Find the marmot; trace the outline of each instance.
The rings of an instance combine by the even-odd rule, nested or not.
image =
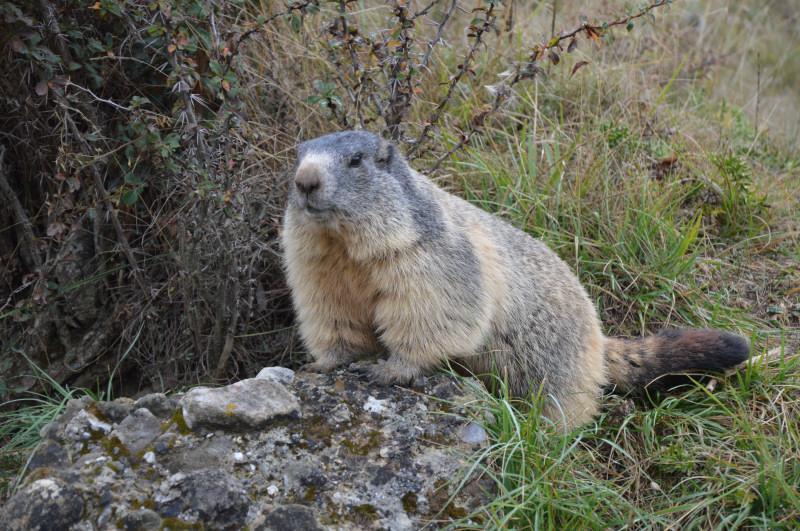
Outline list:
[[[748,359],[751,348],[745,339],[715,330],[671,330],[638,340],[605,338],[592,301],[569,267],[544,243],[442,189],[411,168],[394,145],[367,131],[333,133],[301,144],[282,232],[285,268],[302,338],[315,361],[304,368],[322,373],[384,350],[389,354],[386,363],[369,366],[367,371],[374,383],[408,385],[448,360],[468,368],[491,386],[495,377],[506,383],[510,395],[524,399],[540,392],[549,397],[543,413],[554,419],[565,418],[570,425],[582,424],[597,413],[602,388],[611,385],[623,391],[668,388],[674,381],[658,377],[689,370],[721,370]]]

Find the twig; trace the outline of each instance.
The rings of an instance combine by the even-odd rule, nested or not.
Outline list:
[[[343,37],[347,45],[348,51],[350,52],[352,68],[354,73],[358,79],[358,86],[363,87],[363,79],[360,73],[359,63],[357,55],[352,43],[352,39],[350,38],[346,15],[346,0],[340,0],[340,20],[342,25]],[[350,88],[350,84],[340,80],[341,87],[345,87],[352,100],[355,105],[357,117],[360,125],[363,127],[364,123],[363,115],[359,98],[361,90],[354,96]],[[347,125],[347,117],[345,111],[344,116],[345,125]],[[340,66],[336,65],[338,70]]]
[[[433,40],[428,43],[427,49],[420,63],[420,69],[425,68],[429,59],[430,55],[436,44],[440,42],[443,31],[448,20],[451,16],[457,5],[457,0],[452,0],[452,1],[448,9],[443,15],[441,20],[439,23],[436,35]],[[422,12],[427,11],[433,4],[432,4]],[[419,16],[423,12],[416,15]]]
[[[614,26],[625,24],[635,19],[639,18],[648,14],[650,10],[667,4],[671,4],[673,0],[662,0],[647,6],[638,13],[600,25],[593,25],[586,23],[580,27],[568,33],[563,33],[559,36],[555,38],[547,44],[546,49],[549,49],[558,45],[563,40],[574,36],[581,32],[586,32],[587,36],[591,37],[591,32],[599,34]]]
[[[133,110],[129,107],[120,105],[110,100],[101,98],[94,93],[89,89],[76,84],[68,80],[64,82],[64,87],[74,87],[91,95],[95,100],[112,106],[120,110],[127,111]]]
[[[439,2],[439,0],[432,0],[425,8],[420,11],[415,13],[412,19],[415,19],[421,16],[425,16],[431,8]]]
[[[472,137],[480,131],[483,123],[487,117],[496,112],[506,97],[508,89],[497,92],[495,100],[491,108],[483,111],[473,119],[473,123],[480,122],[480,124],[470,129],[468,133],[462,135],[461,140],[443,155],[435,161],[433,165],[425,172],[429,174],[434,172],[444,160],[446,160],[451,154],[460,149],[470,141]]]
[[[671,4],[673,0],[661,0],[644,8],[638,13],[606,23],[599,25],[592,25],[587,22],[574,30],[554,37],[548,42],[534,45],[527,64],[523,67],[518,65],[514,66],[514,74],[511,80],[494,87],[497,92],[493,106],[488,111],[484,110],[472,119],[473,125],[467,133],[462,134],[462,139],[457,145],[437,160],[426,173],[432,173],[451,154],[465,145],[482,127],[488,117],[499,109],[501,103],[510,92],[510,88],[520,81],[533,78],[538,74],[543,74],[543,70],[536,64],[539,59],[546,56],[547,51],[560,46],[561,42],[566,39],[574,39],[577,34],[584,32],[588,38],[592,38],[599,42],[599,35],[611,28],[618,25],[629,24],[632,20],[645,16],[653,9],[667,4]],[[435,110],[425,125],[421,134],[408,151],[408,156],[419,150],[422,143],[426,140],[430,130],[438,121],[445,107],[449,102],[451,94],[455,85],[466,70],[475,50],[480,43],[483,32],[489,27],[489,16],[495,4],[491,1],[486,20],[483,26],[476,32],[477,38],[461,70],[451,83],[447,95],[440,101]],[[552,50],[548,57],[554,63],[558,63],[558,56]],[[572,45],[567,51],[571,51]]]
[[[25,244],[24,248],[29,255],[40,275],[42,272],[42,259],[34,245],[34,233],[32,224],[19,200],[6,179],[5,164],[6,146],[0,146],[0,192],[3,195],[5,203],[10,206],[16,220],[22,230],[23,237]],[[27,254],[23,252],[23,257]]]
[[[118,239],[124,253],[131,267],[132,272],[139,286],[149,300],[149,291],[141,273],[126,235],[115,213],[114,205],[111,202],[102,180],[100,173],[95,164],[88,164],[93,176],[95,184],[95,191],[99,199],[105,206],[111,218]],[[80,141],[81,150],[85,156],[92,156],[90,148],[81,134],[72,118],[67,114],[65,118],[75,138]]]
[[[418,151],[421,146],[426,140],[430,130],[438,121],[451,98],[456,86],[459,82],[465,73],[469,71],[469,66],[477,49],[482,42],[482,38],[485,32],[492,28],[494,24],[494,19],[493,12],[496,5],[494,1],[490,1],[489,6],[485,11],[484,21],[480,26],[475,28],[475,41],[469,50],[467,55],[461,65],[457,74],[455,74],[449,84],[447,93],[439,102],[427,121],[419,137],[417,138],[409,149],[407,155],[409,156]]]
[[[262,30],[268,24],[274,20],[287,14],[294,11],[301,11],[312,5],[319,8],[319,0],[305,0],[295,4],[287,4],[287,9],[271,16],[267,18],[258,26],[245,32],[237,38],[236,42],[230,51],[231,53],[227,58],[223,70],[223,77],[230,69],[233,59],[239,52],[239,46],[252,35]]]

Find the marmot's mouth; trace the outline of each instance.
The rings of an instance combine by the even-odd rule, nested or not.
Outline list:
[[[317,217],[321,217],[327,214],[330,211],[327,209],[322,209],[314,207],[309,204],[307,204],[305,208],[306,212],[311,215]]]

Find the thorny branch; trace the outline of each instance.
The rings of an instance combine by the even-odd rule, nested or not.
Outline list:
[[[38,273],[41,274],[42,264],[42,259],[34,245],[35,238],[32,224],[25,211],[16,194],[10,186],[6,177],[5,164],[6,146],[0,146],[0,194],[3,198],[5,204],[10,206],[15,218],[16,222],[20,225],[25,243],[23,257],[32,260]]]
[[[511,78],[502,84],[494,86],[495,98],[491,107],[484,106],[480,112],[472,118],[472,124],[468,131],[463,133],[458,143],[435,161],[426,173],[432,173],[453,153],[469,143],[472,137],[482,131],[487,118],[495,113],[510,94],[513,86],[525,79],[531,79],[545,72],[536,64],[541,58],[546,58],[556,65],[560,59],[554,49],[562,50],[561,43],[567,39],[571,39],[566,53],[572,52],[577,45],[576,36],[583,32],[587,39],[591,39],[599,46],[599,37],[606,31],[615,26],[624,25],[630,29],[633,20],[646,16],[652,17],[651,10],[662,6],[671,4],[673,0],[661,0],[646,7],[634,14],[601,24],[584,22],[581,26],[569,32],[563,32],[549,41],[533,45],[526,65],[514,65]],[[488,21],[495,3],[491,2],[483,25],[475,31],[476,40],[461,68],[459,73],[450,83],[447,94],[439,103],[424,127],[422,132],[409,150],[409,155],[419,151],[420,146],[426,141],[431,128],[436,125],[444,109],[449,102],[455,85],[461,77],[479,44],[483,34],[491,25]]]
[[[470,72],[469,67],[476,51],[482,42],[483,36],[485,33],[494,27],[494,9],[497,5],[492,0],[487,8],[482,8],[485,12],[482,24],[471,26],[472,34],[475,40],[463,62],[458,66],[459,70],[452,78],[449,84],[447,93],[439,102],[434,110],[426,122],[420,135],[414,142],[406,154],[410,157],[419,150],[420,146],[425,142],[431,128],[437,124],[444,110],[450,101],[456,86],[466,72]]]
[[[241,44],[254,34],[260,31],[273,21],[295,11],[304,12],[309,6],[319,7],[319,0],[303,0],[298,2],[292,3],[291,2],[286,5],[286,9],[266,18],[254,27],[246,31],[239,36],[230,50],[231,53],[227,57],[223,70],[223,76],[228,73],[232,65],[232,61],[239,53],[239,49]]]
[[[433,40],[428,43],[427,49],[420,63],[420,69],[426,68],[430,56],[436,44],[440,42],[445,27],[447,22],[451,16],[457,5],[458,0],[451,0],[451,3],[448,9],[443,15],[441,21],[439,22],[437,32]],[[417,15],[418,17],[428,10],[433,4],[433,2],[430,6],[418,14]]]

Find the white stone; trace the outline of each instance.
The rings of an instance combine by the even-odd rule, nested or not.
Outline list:
[[[292,384],[295,378],[295,374],[292,370],[282,367],[274,366],[276,367],[266,367],[261,370],[255,378],[258,379],[264,379],[276,381],[288,385]]]
[[[386,405],[389,400],[379,400],[375,398],[370,395],[365,403],[363,407],[364,410],[369,412],[380,413],[387,411]]]
[[[296,396],[283,385],[271,379],[248,379],[220,388],[194,388],[181,398],[184,418],[188,427],[193,430],[199,427],[236,431],[253,430],[265,427],[277,417],[293,415],[299,413],[299,403]]]

